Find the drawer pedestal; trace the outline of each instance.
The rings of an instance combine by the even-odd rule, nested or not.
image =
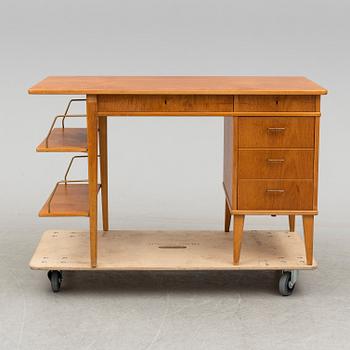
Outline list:
[[[231,216],[234,215],[234,265],[239,263],[241,244],[243,233],[245,215],[288,215],[290,232],[295,230],[295,215],[302,215],[303,221],[307,264],[312,264],[313,230],[314,217],[317,213],[318,161],[320,101],[319,96],[236,96],[234,100],[234,112],[232,117],[226,117],[224,124],[224,187],[226,195],[225,212],[225,231],[229,231]]]

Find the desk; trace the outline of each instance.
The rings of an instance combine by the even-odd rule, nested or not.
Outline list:
[[[304,77],[203,77],[192,77],[58,76],[52,76],[43,80],[29,89],[29,94],[86,95],[86,129],[53,129],[49,143],[45,140],[38,146],[37,151],[88,152],[88,184],[74,184],[61,183],[56,186],[55,209],[50,208],[52,197],[40,212],[40,216],[88,216],[90,224],[90,256],[91,267],[98,267],[97,244],[97,195],[101,189],[103,230],[108,231],[107,117],[116,116],[207,116],[224,117],[224,168],[223,185],[226,197],[225,206],[225,231],[229,232],[231,219],[233,215],[233,264],[239,265],[245,215],[289,215],[290,232],[294,231],[296,214],[303,216],[304,237],[307,265],[313,265],[313,231],[314,217],[317,213],[319,134],[320,118],[320,97],[328,91]],[[101,184],[98,184],[98,148],[100,159],[100,172]]]

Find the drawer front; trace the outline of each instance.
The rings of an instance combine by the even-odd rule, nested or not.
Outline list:
[[[239,152],[238,178],[242,179],[313,179],[313,164],[314,150],[248,150],[240,149]]]
[[[239,134],[238,136],[240,148],[248,147],[265,148],[276,148],[291,147],[310,148],[314,147],[314,117],[238,117],[238,124]]]
[[[238,209],[241,210],[312,210],[313,204],[313,180],[239,180],[238,185]]]
[[[110,95],[102,95],[98,97],[98,110],[104,112],[184,112],[233,112],[233,96],[191,95]]]
[[[247,96],[241,95],[235,97],[235,101],[234,106],[235,111],[254,112],[312,112],[316,111],[316,96]]]

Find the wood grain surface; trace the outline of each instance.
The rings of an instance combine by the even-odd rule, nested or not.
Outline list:
[[[36,147],[37,152],[87,152],[87,132],[86,128],[54,128],[51,133],[48,139],[47,146],[46,145],[46,138]]]
[[[92,94],[96,95],[105,94],[193,94],[216,95],[243,95],[247,94],[254,95],[322,95],[327,93],[327,90],[314,82],[304,77],[268,76],[49,76],[33,86],[27,91],[31,94],[76,94],[81,95]]]

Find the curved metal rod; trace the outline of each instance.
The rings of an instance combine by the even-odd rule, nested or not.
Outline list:
[[[65,183],[70,182],[67,179],[67,177],[74,161],[75,159],[80,158],[86,158],[89,156],[87,155],[75,155],[77,156],[73,156],[70,161],[66,171],[65,173],[64,180]],[[97,155],[97,157],[100,157],[100,155]]]
[[[64,115],[62,121],[62,128],[64,128],[64,122],[70,107],[72,102],[86,101],[86,99],[71,99],[68,104],[64,113]]]
[[[73,163],[76,158],[86,158],[89,156],[85,155],[76,155],[78,156],[73,156],[70,161],[67,169],[65,173],[64,180],[61,180],[57,182],[54,188],[54,189],[49,197],[48,201],[48,213],[50,213],[51,209],[51,202],[57,189],[59,185],[60,184],[64,184],[65,186],[69,183],[88,183],[88,179],[74,180],[67,180],[67,176],[68,176],[70,170]],[[97,155],[97,157],[100,157],[100,155]]]
[[[68,175],[74,160],[78,158],[86,158],[89,156],[85,155],[76,155],[78,156],[73,156],[70,161],[64,177],[64,182],[67,183],[67,177]]]
[[[52,123],[48,133],[45,140],[46,148],[48,148],[48,140],[51,133],[53,129],[57,119],[61,117],[59,115],[55,117]]]

